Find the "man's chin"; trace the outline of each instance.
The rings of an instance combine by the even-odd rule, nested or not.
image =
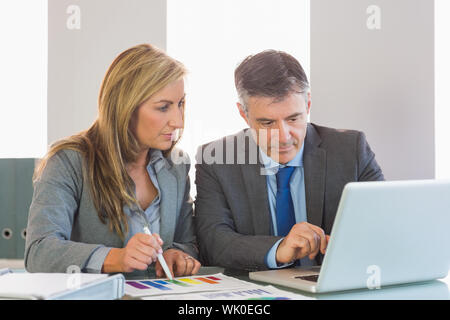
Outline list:
[[[292,150],[287,151],[283,151],[271,152],[271,158],[275,161],[281,164],[285,164],[294,159],[297,153],[297,150],[294,148],[290,149]]]
[[[293,157],[280,157],[278,162],[281,164],[286,164],[295,158]]]

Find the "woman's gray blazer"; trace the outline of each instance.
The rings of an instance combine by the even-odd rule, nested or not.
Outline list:
[[[80,153],[70,150],[61,150],[49,160],[40,179],[35,183],[33,198],[29,212],[25,251],[25,267],[30,272],[57,272],[66,273],[69,267],[77,266],[82,271],[94,250],[100,246],[116,248],[121,248],[125,245],[116,233],[109,231],[108,225],[101,222],[92,201],[90,187],[87,180],[83,179],[83,160]],[[188,174],[190,166],[188,156],[179,149],[174,149],[171,153],[179,155],[175,164],[170,158],[164,158],[165,163],[163,168],[156,175],[161,192],[160,215],[160,235],[164,242],[163,249],[174,247],[181,249],[194,257],[198,256],[193,225],[193,211],[192,202],[189,195],[190,187]]]

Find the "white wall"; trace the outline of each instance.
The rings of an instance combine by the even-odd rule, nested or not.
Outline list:
[[[0,158],[32,158],[41,157],[46,153],[47,134],[47,0],[15,0],[13,1],[0,1],[0,91]]]
[[[246,56],[268,49],[282,50],[296,56],[309,76],[309,0],[247,0],[243,1],[233,0],[167,0],[167,52],[185,64],[190,71],[186,85],[186,116],[185,129],[179,147],[188,152],[193,164],[197,146],[236,132],[248,126],[240,116],[236,107],[237,97],[234,85],[234,69]],[[194,177],[194,168],[191,168],[191,177]]]
[[[309,49],[309,1],[246,1],[168,0],[167,47],[168,52],[183,61],[191,71],[186,90],[188,95],[186,131],[181,145],[193,157],[197,146],[202,143],[239,130],[245,126],[234,107],[236,98],[233,83],[233,71],[237,63],[247,55],[270,47],[288,51],[300,60],[308,74],[310,66]],[[0,85],[2,98],[0,104],[0,158],[42,157],[47,148],[47,13],[47,0],[17,0],[0,2],[0,37],[1,41],[0,60]],[[435,0],[435,50],[436,94],[435,120],[436,178],[450,178],[450,149],[448,141],[450,137],[450,102],[448,91],[450,68],[450,45],[448,41],[450,2],[446,0]]]
[[[450,43],[449,39],[450,25],[449,12],[450,14],[450,1],[446,0],[435,0],[435,92],[435,133],[436,139],[435,143],[436,153],[436,171],[435,175],[437,179],[450,178],[450,96],[449,92],[450,86]]]
[[[433,179],[435,175],[434,52],[434,2],[429,0],[397,0],[393,1],[375,0],[313,0],[311,4],[311,82],[312,98],[311,121],[330,127],[361,130],[366,133],[366,137],[387,180]]]
[[[151,43],[160,48],[165,50],[166,30],[166,0],[94,0],[79,0],[75,2],[71,0],[49,0],[48,79],[48,144],[77,133],[90,127],[98,115],[98,96],[101,83],[107,69],[119,53],[135,45],[143,43]]]

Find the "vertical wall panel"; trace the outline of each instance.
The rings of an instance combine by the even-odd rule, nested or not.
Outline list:
[[[387,179],[419,179],[434,178],[434,4],[433,0],[313,0],[311,4],[311,71],[312,101],[311,122],[333,127],[357,129],[365,132]]]
[[[160,0],[94,0],[49,0],[48,9],[49,22],[48,79],[48,143],[50,144],[59,139],[76,133],[89,127],[97,116],[97,101],[100,85],[107,68],[116,56],[125,49],[140,43],[150,43],[165,50],[166,44],[166,0]]]

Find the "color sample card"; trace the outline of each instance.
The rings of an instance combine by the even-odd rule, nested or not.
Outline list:
[[[136,297],[175,294],[194,293],[198,292],[243,289],[256,286],[254,284],[231,277],[220,274],[183,277],[174,278],[174,280],[162,279],[153,279],[131,280],[126,281],[125,290],[125,294]]]

